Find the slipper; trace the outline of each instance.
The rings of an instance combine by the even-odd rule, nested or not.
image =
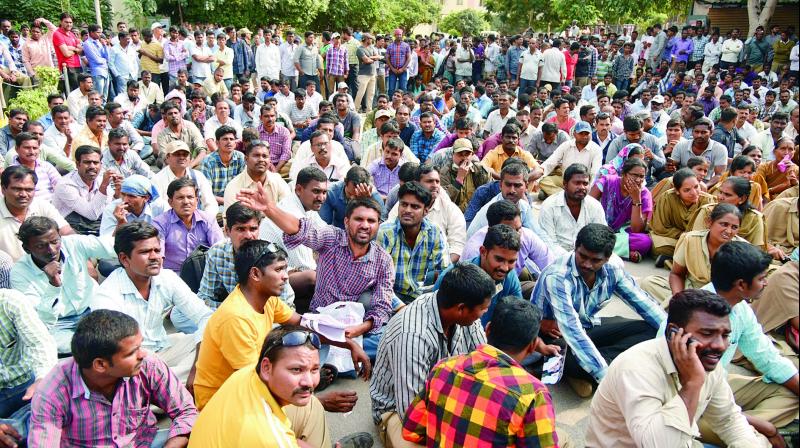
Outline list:
[[[324,364],[320,370],[320,381],[318,385],[315,389],[315,391],[321,391],[325,389],[333,383],[338,377],[338,369],[334,366],[330,364]]]

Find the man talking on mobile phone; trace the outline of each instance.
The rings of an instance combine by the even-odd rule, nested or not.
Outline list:
[[[717,366],[729,344],[731,306],[721,297],[707,290],[687,289],[673,296],[670,303],[665,334],[639,344],[619,355],[609,368],[592,401],[586,440],[586,447],[700,447],[698,421],[702,417],[715,428],[720,439],[730,448],[770,447],[770,443],[750,425],[739,407],[735,404],[725,369]]]

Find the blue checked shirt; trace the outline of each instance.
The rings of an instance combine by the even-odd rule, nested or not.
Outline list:
[[[449,260],[445,234],[436,226],[429,222],[427,218],[423,219],[420,230],[413,248],[407,245],[399,217],[393,221],[385,222],[380,226],[377,236],[377,241],[389,254],[392,258],[396,267],[394,286],[394,291],[401,299],[407,302],[413,301],[420,293],[420,289],[425,283],[426,278],[430,278],[435,272],[441,272],[448,264]]]
[[[434,129],[434,131],[430,138],[425,137],[422,130],[418,129],[411,137],[411,142],[409,146],[412,152],[416,155],[422,165],[427,160],[428,156],[432,153],[439,143],[446,135],[438,129]]]
[[[599,270],[593,289],[589,289],[576,266],[574,251],[551,263],[541,274],[532,294],[532,302],[543,309],[543,318],[556,320],[563,337],[577,358],[579,365],[599,382],[605,375],[608,365],[587,334],[586,329],[600,324],[599,311],[616,295],[629,305],[653,327],[658,328],[667,317],[661,306],[638,286],[630,275],[625,272],[622,267],[607,263]]]
[[[699,61],[704,59],[704,49],[709,40],[710,39],[706,36],[693,37],[694,43],[693,51],[690,58],[691,61]]]
[[[233,151],[231,160],[228,166],[223,165],[218,152],[214,152],[203,160],[200,171],[204,174],[211,184],[214,195],[223,198],[225,189],[230,180],[242,172],[246,166],[243,154],[237,151]]]
[[[588,74],[589,78],[594,77],[597,71],[598,53],[597,49],[593,46],[589,46],[590,51],[591,55],[589,65],[589,70]]]
[[[234,55],[233,66],[233,70],[234,74],[239,75],[243,74],[247,71],[251,72],[254,71],[255,63],[254,54],[252,49],[244,39],[239,39],[233,46]]]

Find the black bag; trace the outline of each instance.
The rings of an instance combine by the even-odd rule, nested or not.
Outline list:
[[[210,247],[203,245],[198,245],[192,252],[183,263],[180,270],[180,278],[188,285],[192,292],[197,293],[200,286],[204,271],[206,259],[206,254]]]

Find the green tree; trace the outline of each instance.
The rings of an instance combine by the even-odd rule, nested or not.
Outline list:
[[[205,1],[189,1],[182,4],[181,11],[185,22],[201,22],[252,28],[259,24],[281,23],[305,28],[319,13],[326,11],[328,2],[325,0],[207,0]],[[175,0],[160,0],[158,4],[158,12],[170,16],[175,23],[179,23],[179,16],[176,6]],[[186,0],[176,0],[182,2]]]
[[[375,30],[383,30],[388,32],[395,28],[402,28],[406,33],[410,33],[412,28],[421,23],[430,23],[432,18],[440,17],[441,5],[438,0],[405,0],[401,2],[390,0],[381,0],[381,10],[382,14],[375,23],[372,28]]]
[[[60,14],[65,11],[69,11],[75,19],[75,29],[84,23],[91,24],[96,23],[94,0],[62,0],[58,1],[48,0],[0,0],[0,11],[3,11],[3,17],[8,18],[17,27],[22,23],[29,23],[36,18],[43,17],[51,21],[57,26]],[[103,26],[108,27],[112,20],[111,8],[109,0],[100,0],[101,17],[104,22]]]
[[[450,34],[456,34],[462,36],[476,36],[488,28],[488,23],[479,12],[472,9],[465,9],[459,11],[453,12],[444,17],[439,24],[439,29]]]
[[[330,0],[326,11],[317,15],[310,23],[311,28],[317,30],[341,30],[348,26],[355,28],[370,29],[380,16],[384,1],[382,0]]]

